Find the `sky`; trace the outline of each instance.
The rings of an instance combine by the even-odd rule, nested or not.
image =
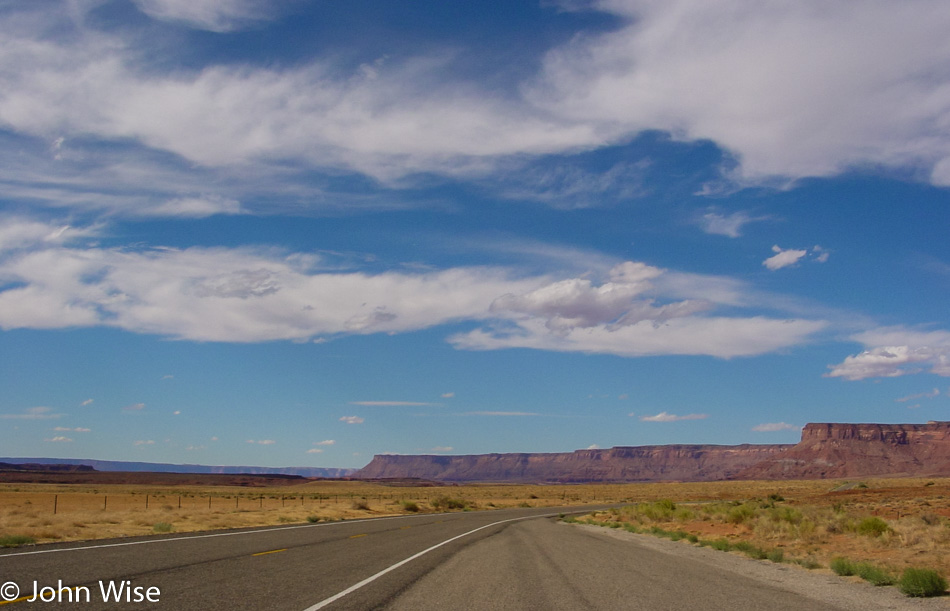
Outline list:
[[[944,0],[763,2],[751,0],[508,0],[477,2],[349,0],[0,0],[0,455],[227,465],[362,467],[376,454],[539,452],[675,443],[795,443],[807,422],[918,422],[950,419],[950,7]]]

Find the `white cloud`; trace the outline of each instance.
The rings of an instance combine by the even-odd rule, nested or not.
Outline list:
[[[784,250],[777,245],[773,245],[772,252],[778,253],[762,262],[764,266],[773,271],[786,267],[794,265],[807,254],[807,250],[790,249]]]
[[[950,8],[941,0],[841,3],[806,0],[789,4],[734,0],[598,0],[584,5],[618,16],[622,23],[609,31],[580,33],[544,56],[539,74],[506,90],[461,78],[453,59],[442,52],[429,57],[392,57],[347,70],[325,57],[288,66],[208,65],[163,72],[157,63],[141,61],[143,29],[94,30],[91,20],[76,19],[77,8],[97,3],[11,4],[0,23],[0,122],[10,137],[43,141],[15,164],[0,162],[0,181],[17,199],[39,199],[49,206],[79,205],[133,214],[198,215],[241,212],[257,180],[241,181],[242,174],[274,184],[295,166],[308,171],[356,171],[396,184],[417,173],[482,177],[517,160],[621,144],[643,130],[663,130],[684,141],[710,139],[731,154],[739,182],[771,181],[774,177],[828,176],[859,165],[911,166],[937,184],[950,184],[950,89],[944,68],[950,53],[945,33],[950,27]],[[619,164],[605,172],[588,172],[569,165],[531,172],[501,190],[566,206],[586,205],[601,196],[621,197],[639,192],[637,165]],[[271,18],[276,4],[259,0],[134,0],[150,17],[225,32]],[[122,148],[115,157],[90,145],[83,165],[69,148],[90,140]],[[709,219],[711,230],[729,236],[741,232],[741,217]],[[207,173],[223,172],[237,188],[220,189]],[[283,185],[313,194],[317,189],[298,178]]]
[[[450,452],[454,450],[455,449],[451,446],[436,446],[431,449],[432,452]]]
[[[440,397],[445,399],[454,398],[455,394],[454,392],[449,392],[439,395],[442,396]]]
[[[335,444],[335,440],[329,439],[328,440],[324,440],[319,442],[315,442],[314,445],[323,446],[331,446]]]
[[[184,23],[192,27],[217,32],[225,32],[234,30],[267,17],[266,10],[268,3],[258,0],[133,0],[140,10],[155,19]]]
[[[776,432],[788,430],[802,430],[801,426],[792,425],[784,422],[779,422],[777,423],[766,423],[755,426],[750,430],[757,432]]]
[[[91,432],[91,429],[83,427],[77,427],[73,428],[65,427],[54,427],[53,431],[60,432]]]
[[[870,163],[888,165],[919,164],[939,184],[950,181],[950,134],[945,127],[950,116],[950,98],[944,67],[950,54],[945,34],[950,25],[950,7],[939,0],[913,0],[896,4],[884,1],[829,4],[820,0],[808,0],[792,3],[764,3],[751,0],[598,0],[592,5],[627,20],[626,25],[602,34],[579,37],[548,54],[541,77],[527,92],[532,102],[565,120],[610,127],[613,133],[659,128],[683,139],[711,139],[736,156],[736,179],[756,181],[776,176],[827,176],[848,167]]]
[[[699,223],[705,233],[716,235],[721,235],[736,239],[742,235],[742,228],[749,223],[765,220],[769,217],[753,217],[744,211],[740,211],[734,212],[728,215],[724,215],[716,211],[709,211],[700,218]]]
[[[940,395],[940,391],[938,388],[934,388],[932,391],[923,393],[914,394],[896,399],[895,402],[906,402],[915,400],[923,398],[934,398]]]
[[[727,358],[765,353],[799,344],[827,325],[821,321],[707,315],[715,307],[756,306],[756,299],[746,285],[730,279],[667,271],[638,262],[614,264],[599,283],[588,274],[566,279],[519,275],[513,269],[485,267],[457,268],[413,273],[392,271],[374,274],[320,270],[321,258],[311,254],[247,248],[156,248],[138,251],[79,244],[73,247],[47,243],[35,237],[10,250],[0,249],[0,278],[13,286],[0,292],[0,329],[106,326],[188,340],[238,342],[320,339],[345,334],[400,333],[458,321],[485,321],[485,326],[449,339],[457,348],[481,350],[514,347],[638,356],[665,354],[703,354]],[[404,405],[423,403],[383,401],[371,404]]]
[[[74,440],[73,439],[63,436],[54,436],[56,437],[44,439],[44,441],[49,442],[71,442]]]
[[[708,418],[708,414],[689,414],[680,416],[663,411],[658,414],[651,416],[641,416],[638,420],[646,422],[673,422],[689,420],[699,420]]]
[[[919,331],[901,327],[886,327],[855,334],[851,339],[864,345],[867,349],[856,355],[848,356],[842,363],[828,366],[831,370],[825,377],[840,377],[850,381],[881,377],[896,377],[904,375],[925,372],[946,377],[950,375],[950,331]]]
[[[472,412],[468,412],[462,415],[471,416],[494,416],[509,417],[532,416],[540,416],[540,413],[515,411],[474,411]]]
[[[92,398],[82,401],[80,405],[84,407],[87,406],[91,405],[94,401]]]
[[[374,406],[378,407],[383,406],[392,406],[396,407],[403,406],[426,406],[441,405],[437,403],[403,401],[356,401],[348,403],[351,405],[364,406]]]
[[[138,412],[144,410],[146,406],[144,403],[137,403],[131,404],[123,407],[121,411],[130,412]]]
[[[794,265],[807,256],[814,262],[823,263],[827,261],[830,253],[825,249],[817,245],[810,249],[791,249],[783,250],[778,245],[774,245],[771,251],[778,253],[762,262],[771,271]]]
[[[591,450],[600,449],[600,446],[596,444],[591,444],[591,445],[586,448],[586,449]]]
[[[11,419],[34,420],[55,419],[59,418],[64,414],[54,413],[52,408],[44,406],[38,406],[27,408],[20,413],[9,414],[0,414],[0,419]]]
[[[311,454],[317,454],[322,453],[325,451],[321,448],[313,448],[306,450],[306,453]]]
[[[269,439],[257,440],[249,439],[245,442],[249,444],[268,445],[272,445],[276,443],[276,440]]]
[[[152,440],[137,440],[133,442],[133,445],[138,446],[154,445],[156,441]]]
[[[365,420],[364,418],[357,416],[342,416],[339,420],[347,424],[362,424]]]

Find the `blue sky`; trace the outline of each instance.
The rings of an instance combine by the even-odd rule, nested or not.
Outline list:
[[[950,5],[939,1],[774,4],[739,0],[561,0],[464,3],[302,0],[40,0],[0,3],[0,446],[2,454],[231,465],[359,467],[377,453],[541,452],[662,443],[791,443],[806,422],[920,422],[950,419],[950,41]]]

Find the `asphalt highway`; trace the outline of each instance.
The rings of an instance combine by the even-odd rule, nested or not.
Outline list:
[[[707,564],[690,562],[554,521],[558,512],[578,510],[545,508],[420,515],[227,532],[22,548],[0,553],[0,581],[4,598],[18,599],[7,608],[159,609],[178,610],[270,609],[299,611],[323,609],[516,609],[520,610],[593,609],[835,609],[811,599],[732,573],[721,573]],[[114,601],[119,586],[123,586],[120,603]]]

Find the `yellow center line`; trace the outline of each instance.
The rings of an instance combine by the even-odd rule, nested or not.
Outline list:
[[[0,600],[0,606],[5,605],[12,604],[29,600],[33,598],[33,594],[29,596],[22,596],[18,598],[11,600]],[[56,592],[56,598],[64,592],[71,591],[77,591],[81,586],[77,586],[73,587],[65,587],[61,589]],[[35,602],[39,602],[41,599],[38,598]]]
[[[365,533],[363,534],[359,534],[348,537],[352,539],[368,536],[367,535],[366,533]]]
[[[287,548],[282,548],[284,549],[280,549],[262,552],[252,554],[252,556],[259,556],[281,552],[286,551]]]

